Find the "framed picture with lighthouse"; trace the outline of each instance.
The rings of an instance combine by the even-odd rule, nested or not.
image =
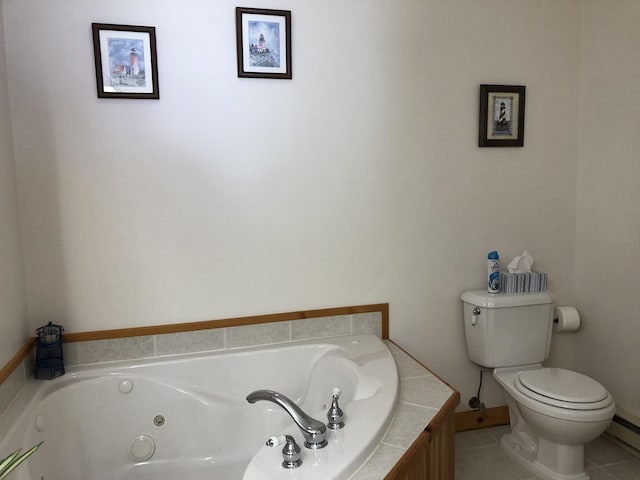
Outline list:
[[[155,99],[159,99],[159,89],[157,61],[155,27],[92,23],[92,27],[97,89],[97,97],[104,98]]]
[[[291,44],[291,12],[284,10],[276,10],[236,7],[236,33],[238,77],[285,79],[292,79]]]
[[[525,97],[526,87],[513,85],[488,85],[482,84],[480,88],[479,133],[479,147],[522,147],[524,143]]]

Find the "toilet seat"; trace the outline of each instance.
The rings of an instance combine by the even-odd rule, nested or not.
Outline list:
[[[608,407],[613,401],[611,395],[601,384],[587,376],[572,371],[556,368],[543,368],[518,372],[514,380],[514,385],[519,392],[532,399],[556,407],[574,410],[595,410]]]

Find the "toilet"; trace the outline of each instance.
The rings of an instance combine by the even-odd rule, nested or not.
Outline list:
[[[585,375],[565,369],[544,367],[542,362],[548,358],[553,324],[553,295],[548,292],[520,294],[491,294],[481,290],[464,292],[461,297],[464,307],[464,326],[467,350],[470,360],[481,367],[493,369],[493,377],[503,389],[510,416],[511,432],[501,438],[500,445],[508,455],[543,480],[590,480],[584,469],[584,444],[598,437],[608,426],[615,412],[614,398],[600,383]]]

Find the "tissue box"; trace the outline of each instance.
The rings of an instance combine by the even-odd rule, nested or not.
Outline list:
[[[527,293],[542,292],[547,290],[547,273],[540,272],[510,273],[502,270],[499,275],[499,288],[502,293]]]

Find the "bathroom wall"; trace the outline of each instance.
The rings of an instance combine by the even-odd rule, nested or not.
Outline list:
[[[576,303],[580,307],[583,327],[576,337],[576,367],[596,377],[612,391],[618,405],[634,415],[636,423],[640,421],[640,354],[637,343],[640,338],[640,313],[636,303],[640,274],[640,191],[638,187],[640,140],[638,133],[640,125],[640,34],[637,27],[640,22],[640,4],[633,0],[622,0],[614,2],[587,1],[585,7],[581,76],[580,117],[581,128],[577,183],[576,260]]]
[[[0,9],[0,365],[4,365],[22,345],[29,334],[26,316],[26,302],[23,269],[23,257],[21,249],[15,167],[14,162],[6,71],[4,40],[4,28],[2,20],[2,9]]]
[[[31,329],[51,319],[72,332],[183,322],[335,306],[390,302],[390,337],[461,391],[463,402],[476,393],[479,370],[466,359],[459,295],[463,290],[485,287],[486,252],[497,248],[505,262],[526,249],[536,258],[536,267],[550,274],[550,286],[560,303],[573,303],[581,11],[581,1],[443,0],[285,2],[260,0],[241,6],[292,9],[293,81],[240,79],[236,75],[234,9],[239,3],[226,0],[84,2],[80,0],[4,0],[7,65],[24,243]],[[160,101],[96,99],[90,22],[153,25],[157,30]],[[525,148],[477,148],[478,92],[480,83],[527,85]],[[555,337],[552,362],[567,366],[572,364],[573,336]],[[503,404],[500,391],[488,377],[482,395],[487,406]]]

